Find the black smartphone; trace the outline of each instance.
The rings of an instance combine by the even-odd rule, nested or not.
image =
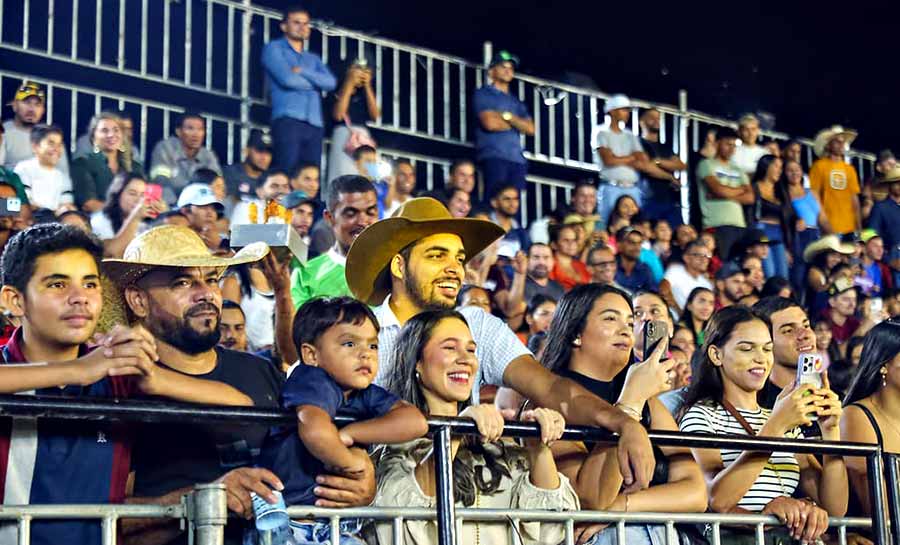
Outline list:
[[[668,343],[669,335],[668,326],[668,322],[661,320],[652,320],[645,323],[643,330],[643,347],[644,345],[643,355],[645,360],[655,350],[660,343]]]
[[[21,199],[14,197],[10,197],[8,198],[0,198],[0,217],[18,216],[21,212]]]

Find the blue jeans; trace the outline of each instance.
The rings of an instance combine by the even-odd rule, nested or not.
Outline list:
[[[487,158],[479,161],[479,167],[483,177],[485,188],[485,201],[489,201],[499,189],[509,185],[514,185],[520,190],[525,189],[526,185],[527,163],[518,163],[496,158]]]
[[[304,522],[290,521],[290,534],[284,529],[279,529],[269,532],[260,532],[254,528],[248,529],[245,533],[242,545],[331,545],[331,535],[330,522],[323,521],[311,522]],[[360,519],[345,519],[340,522],[340,536],[338,545],[367,545],[359,535],[362,525]]]
[[[664,219],[668,222],[673,230],[683,223],[681,203],[676,202],[658,201],[648,196],[642,199],[644,200],[641,210],[646,217],[652,220]]]
[[[657,524],[639,524],[630,524],[625,526],[625,543],[618,543],[616,525],[612,525],[596,534],[585,543],[585,545],[667,545],[666,536],[666,526]],[[675,541],[672,545],[677,545],[679,541]]]
[[[272,167],[283,170],[292,176],[296,168],[303,164],[311,163],[316,165],[320,165],[322,153],[323,128],[314,126],[307,122],[287,117],[280,117],[272,121],[271,129],[273,144],[273,154]]]
[[[625,194],[633,198],[640,208],[642,205],[642,193],[639,183],[632,187],[625,188],[613,185],[611,183],[601,180],[597,193],[597,213],[599,214],[604,225],[608,227],[609,217],[617,200]]]
[[[790,280],[787,259],[787,255],[783,239],[783,234],[780,226],[772,224],[760,222],[756,227],[764,232],[770,242],[769,247],[769,254],[763,261],[763,268],[766,279],[778,276]]]

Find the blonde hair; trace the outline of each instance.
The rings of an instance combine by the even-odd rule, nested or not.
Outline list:
[[[101,121],[106,120],[114,121],[119,126],[121,131],[121,124],[122,118],[114,112],[102,111],[92,117],[88,126],[88,136],[91,144],[94,144],[94,134]],[[131,143],[123,134],[121,146],[119,150],[121,156],[122,164],[127,171],[131,171],[133,162],[133,152]]]
[[[759,123],[759,119],[755,115],[751,114],[745,114],[739,118],[738,123],[738,127],[754,122]]]

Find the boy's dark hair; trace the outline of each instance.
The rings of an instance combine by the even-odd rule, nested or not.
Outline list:
[[[289,175],[285,170],[281,169],[274,168],[266,171],[263,175],[259,177],[257,183],[257,187],[263,187],[269,178],[273,176],[280,175],[284,176],[288,181],[291,179]]]
[[[733,139],[738,139],[738,135],[736,131],[732,128],[728,127],[719,127],[716,133],[717,141],[728,138]]]
[[[295,13],[305,13],[308,15],[310,14],[308,10],[304,5],[295,3],[290,5],[282,11],[282,17],[281,21],[282,23],[286,22],[291,15]]]
[[[166,220],[171,217],[176,216],[180,216],[186,219],[188,219],[186,215],[179,208],[174,210],[170,210],[160,213],[151,225],[155,227],[155,226],[164,225]]]
[[[39,144],[43,139],[52,134],[58,134],[61,138],[65,138],[62,130],[59,126],[52,124],[38,124],[34,126],[33,125],[30,136],[30,142],[35,145]]]
[[[753,305],[752,309],[755,313],[769,317],[771,319],[773,314],[793,307],[797,307],[805,311],[801,305],[794,300],[778,296],[768,296],[761,299]]]
[[[358,161],[362,155],[362,154],[367,153],[375,153],[377,152],[375,148],[371,146],[367,145],[362,145],[355,149],[352,155],[354,161]]]
[[[201,168],[196,170],[191,178],[191,183],[202,183],[208,185],[212,184],[216,178],[222,177],[219,173],[212,169],[206,168]]]
[[[236,302],[232,300],[228,299],[223,299],[222,304],[222,310],[239,310],[246,320],[246,316],[240,305]]]
[[[399,158],[394,161],[395,167],[401,165],[407,165],[414,168],[414,167],[410,159],[406,158]]]
[[[89,226],[91,225],[90,218],[83,212],[79,210],[65,210],[56,217],[60,223],[65,218],[71,216],[76,216],[79,218]]]
[[[294,169],[288,179],[293,179],[299,176],[302,171],[310,168],[314,168],[320,171],[320,165],[313,163],[302,163]]]
[[[74,249],[84,250],[93,257],[99,272],[103,251],[102,244],[96,238],[73,226],[56,223],[47,223],[33,226],[14,235],[7,244],[0,260],[0,271],[3,285],[9,285],[24,293],[27,285],[34,273],[36,259],[44,255],[52,254]]]
[[[178,128],[183,128],[185,121],[189,119],[199,119],[206,127],[206,120],[200,113],[196,111],[188,110],[180,115],[178,124]]]
[[[377,319],[369,307],[363,303],[350,297],[334,297],[330,298],[315,298],[302,305],[298,310],[294,318],[292,336],[294,344],[298,351],[303,344],[315,344],[327,329],[339,324],[345,324],[362,325],[365,320],[370,320],[378,332],[380,328]]]
[[[449,168],[450,175],[452,174],[461,166],[468,164],[474,167],[475,165],[474,161],[468,158],[461,158],[453,160]]]
[[[343,175],[332,180],[329,185],[328,194],[326,200],[326,206],[329,211],[334,212],[340,200],[341,194],[375,192],[375,188],[371,181],[364,177],[357,175]]]

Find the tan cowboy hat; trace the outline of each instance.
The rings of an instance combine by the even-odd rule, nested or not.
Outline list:
[[[394,212],[392,216],[372,224],[359,234],[348,252],[345,273],[349,288],[356,298],[371,305],[381,304],[390,291],[389,265],[394,256],[411,243],[432,235],[447,233],[458,235],[462,240],[468,261],[505,234],[504,230],[493,222],[471,218],[454,218],[440,202],[431,198],[423,197],[410,199]]]
[[[197,233],[191,229],[183,226],[165,225],[149,230],[132,240],[126,248],[122,259],[103,259],[103,269],[106,275],[122,287],[128,286],[139,279],[151,270],[158,267],[214,267],[222,269],[232,266],[258,261],[268,254],[270,248],[263,242],[250,243],[230,258],[214,256]]]
[[[854,253],[855,247],[852,243],[841,242],[840,238],[836,235],[827,235],[811,243],[806,247],[803,253],[803,258],[805,262],[810,262],[819,254],[826,251],[832,251],[847,255]]]
[[[858,135],[857,132],[851,129],[845,129],[839,125],[835,125],[831,127],[822,130],[815,136],[813,148],[816,156],[822,156],[827,145],[832,139],[838,136],[842,136],[848,148]]]
[[[891,183],[900,181],[900,164],[892,168],[881,176],[882,177],[877,177],[875,181],[878,183]]]

